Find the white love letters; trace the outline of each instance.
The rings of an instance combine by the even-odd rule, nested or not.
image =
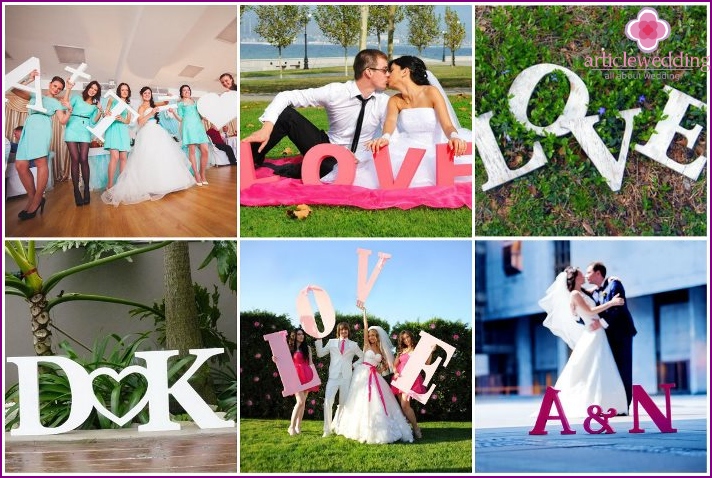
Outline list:
[[[168,359],[179,354],[178,350],[136,352],[135,356],[145,361],[145,366],[132,365],[119,372],[106,367],[99,368],[89,373],[81,366],[68,358],[59,356],[41,357],[8,357],[8,362],[17,364],[19,379],[19,412],[20,416],[19,427],[11,430],[11,435],[17,436],[58,434],[70,431],[81,425],[95,408],[102,415],[119,425],[125,425],[148,404],[149,422],[138,426],[138,431],[156,431],[179,430],[181,425],[170,420],[169,399],[171,395],[185,410],[200,428],[227,428],[235,426],[235,422],[219,418],[191,386],[188,381],[209,358],[223,352],[222,348],[188,350],[197,357],[190,367],[171,387],[168,383]],[[69,417],[63,424],[56,427],[45,427],[41,424],[39,410],[42,405],[39,400],[38,367],[40,363],[51,363],[63,369],[69,382],[72,399]],[[119,418],[96,400],[92,382],[99,376],[106,375],[119,382],[130,374],[140,374],[144,376],[148,384],[145,396],[123,416]]]
[[[32,71],[40,69],[40,63],[39,59],[35,57],[31,57],[19,66],[8,73],[4,77],[4,93],[10,89],[15,88],[35,95],[33,104],[28,104],[26,108],[45,113],[47,111],[42,104],[42,92],[40,78],[39,74],[35,77],[31,87],[20,83],[21,80],[29,75]]]
[[[600,121],[599,115],[585,116],[588,107],[589,95],[586,86],[578,75],[564,67],[552,64],[538,64],[526,69],[519,74],[509,89],[509,107],[514,117],[529,130],[541,135],[548,133],[561,136],[572,133],[613,191],[620,191],[632,135],[634,117],[640,113],[639,108],[620,111],[620,115],[626,123],[618,159],[614,158],[593,127]],[[670,95],[663,113],[663,119],[656,124],[655,132],[645,145],[635,144],[634,150],[693,180],[697,180],[706,162],[706,156],[699,156],[692,163],[684,165],[676,162],[667,156],[667,150],[676,132],[683,135],[690,146],[694,145],[703,127],[696,125],[690,131],[679,125],[689,107],[706,108],[704,103],[669,86],[663,88]],[[479,152],[487,173],[487,181],[481,188],[486,191],[524,175],[546,164],[547,158],[539,142],[535,142],[530,160],[524,165],[515,170],[509,169],[489,123],[493,112],[487,112],[475,118],[475,147]],[[543,127],[532,124],[528,118],[527,109],[532,93],[542,78],[555,71],[562,71],[570,82],[570,95],[560,116],[551,124]]]
[[[128,110],[130,114],[130,121],[133,122],[138,118],[138,113],[127,103],[122,99],[119,98],[113,90],[109,90],[104,95],[105,98],[112,98],[111,111],[112,115],[103,117],[94,127],[87,126],[87,129],[96,137],[104,143],[104,138],[103,136],[109,126],[116,120],[116,116],[121,115],[126,110]]]
[[[75,69],[68,66],[64,69],[72,74],[69,79],[70,83],[76,84],[78,78],[80,77],[90,81],[92,75],[85,73],[87,67],[87,63],[82,63]]]
[[[218,95],[215,93],[209,93],[198,99],[197,106],[199,113],[205,118],[215,125],[216,129],[219,129],[237,117],[238,94],[237,91],[229,91]]]

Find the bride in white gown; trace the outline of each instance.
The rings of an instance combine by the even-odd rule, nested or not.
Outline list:
[[[389,62],[390,75],[387,86],[400,92],[391,97],[388,103],[386,120],[383,126],[383,135],[379,138],[366,143],[366,149],[355,153],[358,162],[353,185],[378,190],[380,186],[373,157],[373,153],[388,145],[393,178],[397,177],[409,149],[413,148],[424,149],[425,153],[408,187],[435,186],[437,181],[436,164],[436,144],[448,143],[449,151],[453,151],[455,164],[472,164],[472,155],[464,155],[468,142],[472,142],[472,132],[461,127],[450,102],[435,76],[427,70],[423,61],[413,56],[402,56]],[[333,182],[337,176],[338,166],[321,180],[325,182]],[[456,177],[456,182],[472,182],[471,176]]]
[[[539,305],[548,313],[543,325],[547,327],[556,335],[562,338],[573,350],[554,387],[561,392],[558,395],[567,417],[587,417],[587,407],[598,404],[606,414],[610,408],[615,409],[617,414],[627,413],[627,402],[625,390],[610,348],[604,329],[607,325],[597,314],[611,307],[623,305],[624,300],[616,295],[610,302],[597,307],[592,299],[582,291],[581,287],[585,280],[581,271],[573,267],[567,267],[549,288],[545,297],[539,301]],[[585,325],[576,322],[580,318]]]
[[[397,441],[413,442],[412,431],[397,401],[388,384],[380,373],[387,368],[393,371],[393,354],[388,334],[379,326],[368,327],[365,308],[362,307],[364,312],[364,354],[363,363],[356,363],[352,376],[348,396],[344,405],[340,406],[332,427],[335,433],[363,443],[376,444],[391,443]]]
[[[101,197],[104,202],[116,206],[122,203],[133,204],[148,200],[159,200],[166,194],[192,187],[197,183],[188,168],[188,159],[180,146],[158,123],[154,113],[156,105],[153,101],[152,92],[149,87],[143,87],[140,92],[143,102],[138,111],[139,115],[138,121],[139,127],[135,142],[125,167],[118,178],[116,184],[102,193]]]

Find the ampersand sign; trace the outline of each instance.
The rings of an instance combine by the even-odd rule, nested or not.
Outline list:
[[[583,425],[586,432],[590,434],[598,434],[603,433],[610,434],[614,434],[615,430],[607,423],[609,419],[616,416],[617,411],[613,408],[608,409],[608,413],[603,413],[602,408],[597,405],[592,405],[587,408],[588,417],[585,420]],[[591,420],[594,420],[603,426],[599,429],[595,430],[591,428]]]

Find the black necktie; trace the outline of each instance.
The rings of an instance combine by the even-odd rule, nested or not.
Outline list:
[[[355,96],[361,101],[361,108],[357,120],[356,127],[354,135],[351,146],[351,151],[352,153],[356,151],[364,118],[366,103],[374,96],[372,96],[367,99],[365,99],[360,95]]]

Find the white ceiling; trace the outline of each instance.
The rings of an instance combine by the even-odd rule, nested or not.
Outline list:
[[[111,80],[128,83],[135,98],[142,86],[163,87],[176,91],[181,84],[189,84],[195,96],[200,92],[224,92],[219,82],[220,73],[229,72],[237,78],[237,44],[215,38],[231,24],[237,29],[237,5],[162,5],[5,5],[3,14],[4,30],[5,72],[9,72],[32,56],[40,59],[43,84],[57,74],[66,79],[71,74],[64,70],[65,66],[77,67],[77,64],[60,64],[55,51],[55,45],[85,48],[87,72],[102,84]],[[190,65],[204,68],[194,78],[180,77],[179,73]]]

